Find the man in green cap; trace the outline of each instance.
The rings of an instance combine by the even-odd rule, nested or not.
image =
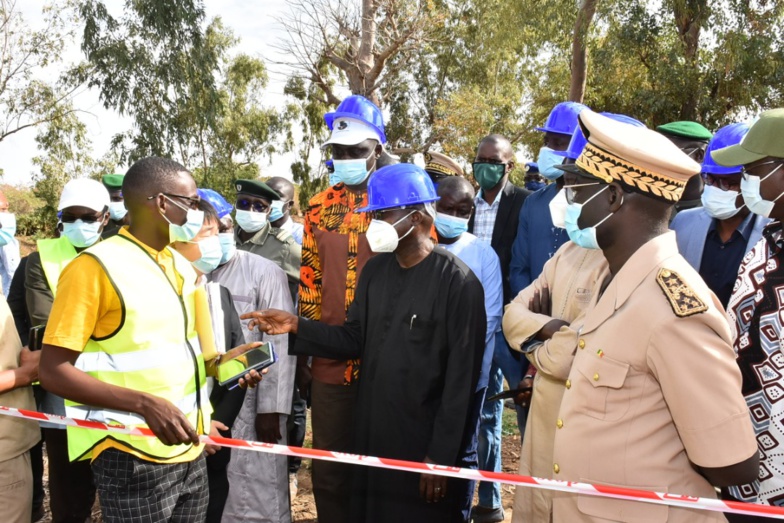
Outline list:
[[[122,190],[122,186],[124,175],[120,174],[104,174],[101,180],[109,193],[110,197],[109,211],[110,215],[110,221],[104,229],[102,236],[103,240],[118,233],[121,227],[128,224],[127,215],[127,210],[125,206]]]
[[[300,272],[301,248],[289,231],[278,227],[273,227],[269,220],[272,203],[281,199],[280,195],[263,182],[256,180],[237,180],[235,185],[237,192],[235,223],[235,237],[238,248],[264,257],[276,263],[287,275],[292,300],[296,303]]]
[[[742,176],[740,186],[743,201],[750,211],[763,217],[769,217],[774,220],[764,228],[761,239],[741,263],[735,287],[727,308],[732,330],[734,347],[743,379],[742,391],[754,422],[754,428],[761,453],[759,483],[729,488],[729,493],[735,499],[779,506],[778,498],[784,483],[784,459],[781,454],[784,449],[784,428],[781,423],[783,412],[779,392],[784,384],[781,371],[782,311],[781,296],[784,291],[784,259],[782,227],[781,221],[784,215],[784,150],[784,107],[763,112],[740,143],[714,151],[711,156],[717,164],[725,166],[740,165]]]
[[[705,156],[705,152],[712,135],[711,131],[700,124],[692,121],[675,121],[656,127],[656,131],[665,136],[686,154],[696,162],[701,163]],[[689,180],[679,201],[674,205],[673,218],[680,211],[701,206],[701,196],[703,189],[703,182],[701,176],[693,176]]]

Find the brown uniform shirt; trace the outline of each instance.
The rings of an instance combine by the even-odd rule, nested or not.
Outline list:
[[[715,497],[715,489],[691,466],[725,467],[748,459],[757,449],[748,410],[741,394],[741,378],[732,349],[729,326],[721,305],[699,276],[679,254],[673,231],[649,241],[628,260],[587,314],[578,339],[577,348],[558,417],[553,460],[554,479],[614,485],[692,496]],[[722,514],[621,500],[559,493],[554,495],[554,521],[696,522],[723,521]]]
[[[503,331],[511,347],[517,349],[554,318],[570,322],[570,327],[564,327],[551,338],[526,355],[538,370],[534,380],[534,389],[520,459],[519,474],[544,478],[552,478],[553,443],[561,400],[576,348],[578,328],[582,326],[586,311],[594,304],[600,285],[609,274],[609,269],[602,251],[582,248],[571,242],[566,242],[545,265],[540,276],[518,294],[507,307],[503,319]],[[552,493],[548,490],[518,486],[515,493],[513,523],[530,523],[551,521]],[[536,290],[542,291],[546,286],[551,292],[551,316],[533,313],[527,307]]]

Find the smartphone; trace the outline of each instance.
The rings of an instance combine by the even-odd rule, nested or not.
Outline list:
[[[29,350],[34,351],[42,349],[43,341],[46,325],[42,324],[29,329],[28,346]]]
[[[231,390],[239,386],[239,379],[252,370],[260,371],[265,368],[273,364],[277,361],[277,356],[271,343],[267,342],[260,346],[252,349],[234,358],[219,362],[217,370],[219,384]]]

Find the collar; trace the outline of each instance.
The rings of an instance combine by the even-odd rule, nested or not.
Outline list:
[[[679,255],[675,231],[669,231],[646,243],[634,253],[615,276],[597,302],[593,311],[588,313],[583,332],[589,332],[600,325],[626,302],[633,292],[648,278],[650,274],[661,266],[665,260]]]
[[[267,222],[263,228],[257,232],[248,240],[244,242],[241,241],[239,236],[240,228],[237,224],[235,227],[235,237],[237,245],[243,245],[247,243],[252,243],[258,245],[263,245],[265,242],[268,236],[272,231],[273,229],[270,223],[271,222]]]
[[[504,193],[509,182],[508,179],[504,186],[498,193],[494,201],[489,205],[483,198],[484,189],[480,189],[475,198],[475,203],[479,203],[480,199],[483,204],[490,207],[497,205],[500,201],[501,198]]]
[[[159,260],[163,257],[173,258],[172,251],[168,245],[162,250],[158,251],[144,243],[129,232],[128,226],[123,226],[118,233],[118,234],[127,238],[140,246],[156,260]]]
[[[294,223],[290,216],[288,216],[286,221],[278,228],[281,230],[285,230],[283,231],[291,232],[292,231],[294,227]]]
[[[754,226],[754,223],[756,215],[753,213],[749,213],[749,214],[738,227],[736,230],[743,238],[744,240],[748,241]],[[709,226],[708,233],[716,231],[717,227],[717,218],[712,218]]]

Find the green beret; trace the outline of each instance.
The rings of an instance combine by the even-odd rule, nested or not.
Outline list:
[[[708,141],[712,138],[713,134],[706,128],[697,122],[689,121],[678,121],[669,123],[656,127],[656,131],[663,133],[690,139]]]
[[[256,180],[238,180],[234,183],[238,194],[244,194],[262,198],[269,200],[279,200],[281,199],[279,194],[262,181]]]
[[[110,191],[122,190],[124,175],[120,174],[107,174],[102,176],[102,182],[105,187]]]

